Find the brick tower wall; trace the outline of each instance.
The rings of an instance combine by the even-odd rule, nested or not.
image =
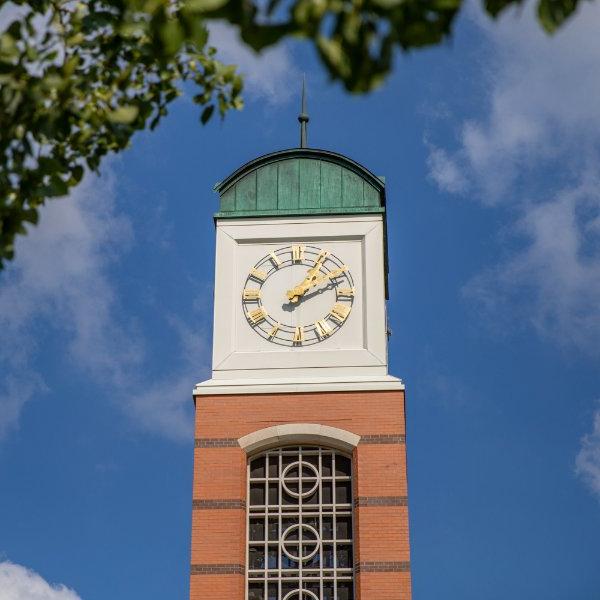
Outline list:
[[[355,600],[411,600],[406,466],[404,393],[400,391],[370,391],[366,392],[326,392],[293,394],[196,396],[196,409],[190,600],[245,600],[247,454],[239,446],[237,439],[262,428],[289,423],[316,423],[344,429],[361,436],[360,442],[353,452],[355,547]]]

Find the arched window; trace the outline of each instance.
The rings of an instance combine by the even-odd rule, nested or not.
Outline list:
[[[248,557],[247,562],[248,600],[353,600],[352,464],[350,457],[339,451],[319,446],[290,446],[271,449],[251,458],[248,464]]]

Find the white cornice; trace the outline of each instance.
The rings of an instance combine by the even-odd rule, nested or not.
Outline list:
[[[211,379],[197,384],[193,391],[193,396],[206,395],[229,395],[289,393],[328,392],[343,391],[347,392],[356,391],[383,391],[404,390],[405,387],[401,379],[388,375],[383,376],[337,377],[250,379]]]

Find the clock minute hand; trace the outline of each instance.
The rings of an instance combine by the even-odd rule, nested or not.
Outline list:
[[[333,270],[326,274],[316,278],[311,285],[318,285],[324,281],[337,277],[348,270],[348,266],[344,265],[342,267]]]

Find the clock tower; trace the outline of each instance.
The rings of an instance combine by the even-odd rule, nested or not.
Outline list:
[[[216,251],[212,377],[193,389],[196,410],[190,600],[411,600],[406,475],[404,392],[403,381],[388,374],[386,305],[387,273],[385,181],[342,154],[306,147],[306,113],[301,111],[301,147],[265,155],[248,162],[215,186],[221,202],[216,216]]]

